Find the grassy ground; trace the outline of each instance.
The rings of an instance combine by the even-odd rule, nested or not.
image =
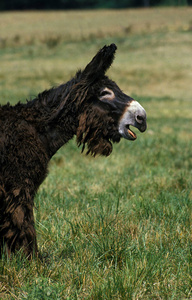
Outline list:
[[[108,158],[92,158],[81,155],[73,140],[56,154],[50,163],[49,174],[36,196],[36,226],[39,248],[42,260],[35,259],[30,263],[25,260],[20,253],[9,260],[5,257],[0,261],[0,299],[166,299],[192,299],[192,154],[191,105],[192,83],[192,9],[188,8],[108,11],[2,13],[0,20],[1,33],[0,46],[0,85],[1,103],[22,101],[31,98],[44,89],[68,80],[79,68],[84,66],[100,47],[115,41],[119,49],[109,74],[125,92],[136,98],[146,109],[148,116],[148,132],[138,135],[138,139],[134,143],[123,141],[114,147],[112,155]]]

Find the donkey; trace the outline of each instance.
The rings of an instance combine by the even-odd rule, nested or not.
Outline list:
[[[114,43],[109,46],[104,46],[95,56],[83,71],[78,71],[73,79],[64,84],[41,93],[34,99],[23,104],[19,103],[14,106],[7,104],[0,107],[0,253],[6,252],[8,256],[21,249],[28,258],[38,254],[33,212],[34,198],[38,188],[45,178],[47,174],[48,163],[56,151],[76,135],[78,146],[82,146],[82,152],[86,149],[86,154],[109,156],[112,151],[112,143],[118,143],[122,137],[132,141],[136,139],[136,135],[130,128],[130,124],[143,133],[146,129],[146,113],[143,107],[136,101],[122,92],[115,82],[109,79],[105,74],[111,65],[117,48]]]

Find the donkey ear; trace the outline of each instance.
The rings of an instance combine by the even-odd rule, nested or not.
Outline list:
[[[111,46],[105,46],[101,49],[99,51],[88,65],[87,65],[82,73],[82,77],[87,79],[90,83],[105,75],[106,71],[108,70],[112,63],[114,59],[116,48],[117,50],[117,46],[114,44],[109,45]]]

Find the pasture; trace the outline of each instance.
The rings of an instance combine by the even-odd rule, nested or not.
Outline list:
[[[11,104],[33,98],[40,92],[70,79],[79,68],[83,68],[101,46],[114,42],[118,47],[115,61],[107,74],[128,94],[138,100],[147,111],[148,121],[148,130],[142,134],[137,132],[138,139],[134,142],[123,140],[114,147],[112,154],[107,158],[81,155],[81,149],[77,148],[75,139],[59,150],[50,163],[48,176],[39,190],[35,200],[35,213],[38,244],[41,258],[29,262],[19,253],[10,260],[5,257],[0,261],[0,299],[53,299],[93,299],[192,299],[192,98],[192,8],[159,8],[140,10],[119,10],[36,12],[13,12],[0,14],[0,26],[1,30],[0,43],[0,103],[5,104],[8,100]]]

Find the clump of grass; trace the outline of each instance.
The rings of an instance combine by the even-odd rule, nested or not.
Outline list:
[[[46,44],[48,48],[53,48],[57,47],[60,43],[62,38],[61,37],[60,35],[55,36],[54,34],[54,36],[50,36],[46,37],[43,39],[43,43],[44,43]]]

